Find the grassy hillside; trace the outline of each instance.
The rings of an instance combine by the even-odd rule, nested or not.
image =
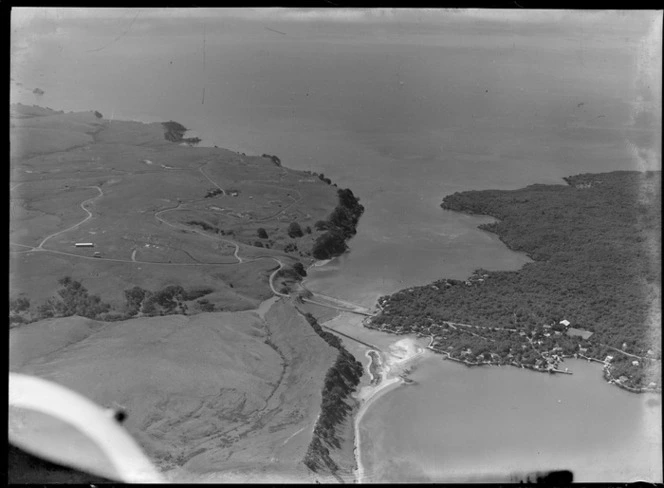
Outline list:
[[[262,316],[255,311],[144,318],[104,324],[76,317],[36,322],[10,331],[10,370],[31,374],[53,380],[85,395],[102,405],[125,408],[128,415],[125,425],[149,455],[163,469],[184,468],[180,476],[217,471],[232,471],[250,466],[256,469],[270,465],[289,472],[306,472],[302,463],[318,413],[325,374],[336,358],[336,350],[325,343],[291,305],[280,301]]]
[[[199,148],[183,142],[184,128],[175,122],[147,124],[128,121],[110,121],[98,112],[68,113],[14,104],[10,112],[12,147],[10,162],[10,268],[11,298],[29,298],[31,308],[21,315],[25,321],[43,318],[36,310],[57,291],[59,279],[69,275],[116,310],[124,305],[124,291],[137,286],[154,291],[169,286],[213,288],[204,307],[189,307],[187,314],[207,310],[248,310],[272,295],[267,279],[277,265],[276,257],[289,266],[300,260],[307,264],[313,260],[313,247],[325,232],[314,224],[326,220],[343,201],[336,186],[312,173],[286,169],[275,155],[247,156],[219,148]],[[93,243],[93,248],[75,247],[76,242]]]
[[[126,408],[129,417],[125,425],[160,468],[179,481],[256,476],[270,470],[287,479],[314,480],[304,461],[322,405],[330,403],[323,394],[334,366],[339,366],[337,349],[326,342],[288,301],[273,303],[269,277],[277,268],[302,271],[320,252],[320,242],[335,232],[335,254],[345,251],[363,209],[350,190],[340,190],[322,175],[286,169],[276,155],[248,156],[223,149],[194,147],[197,141],[185,137],[186,129],[176,122],[148,124],[107,120],[100,112],[66,113],[15,104],[11,109],[10,256],[10,369],[51,379],[85,395],[103,405]]]

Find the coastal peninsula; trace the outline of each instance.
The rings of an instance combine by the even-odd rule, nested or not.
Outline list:
[[[19,325],[46,318],[76,314],[95,320],[110,321],[142,316],[251,309],[283,288],[279,275],[270,280],[274,271],[308,266],[321,256],[329,258],[345,252],[363,209],[350,189],[339,189],[322,175],[284,168],[276,155],[248,156],[214,147],[195,147],[197,140],[185,138],[186,127],[174,121],[148,124],[105,119],[98,111],[71,113],[18,104],[11,106],[12,159],[10,243],[13,258],[11,270],[10,325]],[[78,304],[69,306],[52,292],[76,294]],[[76,290],[66,291],[70,280]]]
[[[602,363],[607,381],[631,391],[661,391],[661,311],[659,307],[661,291],[661,255],[657,247],[661,234],[661,172],[618,172],[598,174],[584,174],[565,178],[567,185],[533,185],[514,191],[468,191],[446,196],[441,206],[444,210],[491,216],[498,219],[479,228],[497,234],[510,249],[527,253],[533,261],[517,271],[492,271],[481,269],[465,280],[442,279],[427,285],[410,288],[379,299],[380,312],[366,322],[367,327],[397,334],[415,334],[430,338],[430,350],[468,365],[509,365],[550,373],[573,373],[563,366],[564,358],[576,357]]]
[[[248,156],[220,148],[196,147],[198,140],[184,137],[187,129],[175,121],[148,124],[107,119],[98,111],[71,113],[18,104],[11,106],[10,339],[10,370],[48,378],[82,393],[101,405],[122,407],[128,416],[125,426],[162,472],[172,481],[328,481],[354,469],[353,458],[344,465],[334,453],[348,435],[337,428],[356,406],[352,396],[363,373],[362,365],[345,350],[339,339],[299,312],[289,292],[321,254],[328,259],[344,252],[364,209],[350,189],[340,189],[323,175],[286,168],[276,155]]]

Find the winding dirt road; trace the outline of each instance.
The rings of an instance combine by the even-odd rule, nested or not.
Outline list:
[[[273,258],[279,265],[278,269],[276,270],[270,275],[269,280],[269,284],[272,291],[275,295],[283,297],[288,297],[289,295],[284,294],[276,290],[273,283],[274,278],[276,275],[284,266],[282,262],[276,258]]]
[[[203,167],[207,165],[210,161],[206,161],[204,164],[199,167],[199,172],[209,181],[218,189],[221,191],[224,196],[228,195],[227,194],[226,191],[222,188],[214,181],[203,171]]]
[[[92,216],[91,212],[87,210],[86,205],[89,203],[104,195],[102,189],[98,186],[85,186],[79,188],[96,188],[100,194],[96,196],[81,202],[80,206],[88,215],[81,221],[65,229],[55,233],[49,235],[43,239],[39,245],[34,249],[42,249],[45,243],[52,238],[67,232],[76,228],[89,220]]]
[[[214,236],[197,229],[182,225],[177,225],[165,219],[162,215],[182,208],[183,203],[179,201],[177,205],[157,211],[153,215],[158,221],[174,229],[192,231],[204,237],[233,245],[235,249],[233,255],[237,262],[232,263],[224,262],[169,263],[165,262],[143,261],[136,259],[137,250],[133,248],[130,259],[124,259],[88,256],[62,251],[43,248],[50,239],[74,229],[91,219],[94,215],[85,207],[105,194],[99,186],[85,186],[80,188],[95,188],[100,194],[84,201],[79,206],[88,214],[83,220],[67,228],[47,236],[35,247],[11,242],[9,244],[27,248],[23,251],[10,251],[11,254],[20,254],[41,251],[84,259],[90,259],[102,261],[167,266],[199,266],[222,265],[239,265],[265,259],[271,259],[278,263],[279,267],[269,275],[269,285],[273,293],[279,297],[288,297],[289,295],[279,292],[274,285],[274,279],[279,271],[285,267],[284,262],[273,256],[262,256],[249,259],[242,258],[239,253],[241,244],[233,240],[222,238],[218,235]],[[289,195],[293,202],[272,215],[259,219],[254,219],[254,222],[264,222],[275,218],[301,202],[303,198],[300,192],[296,189],[260,182],[255,182],[256,185],[270,187],[294,193],[296,197]],[[311,302],[321,306],[336,309],[342,311],[360,313],[364,315],[373,315],[366,312],[364,308],[332,297],[319,296],[320,299],[334,302],[344,306],[339,306],[329,303]],[[226,191],[204,171],[204,167],[212,161],[207,161],[198,167],[198,171],[212,184],[226,196]],[[13,186],[12,190],[25,182]],[[311,293],[315,299],[318,294]]]

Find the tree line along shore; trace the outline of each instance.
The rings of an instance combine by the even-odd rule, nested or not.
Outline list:
[[[48,318],[76,315],[102,321],[112,321],[125,320],[133,317],[178,314],[186,314],[190,308],[205,312],[216,311],[215,306],[203,297],[215,291],[211,288],[201,287],[189,290],[177,285],[169,285],[157,291],[146,290],[138,286],[124,290],[125,306],[118,310],[114,310],[97,295],[89,294],[87,289],[79,282],[66,275],[58,281],[61,287],[54,296],[37,306],[33,307],[28,297],[18,297],[10,300],[9,323],[11,327]],[[339,202],[326,221],[318,221],[317,226],[325,230],[314,243],[313,254],[321,259],[329,259],[339,255],[347,250],[347,242],[356,232],[356,227],[364,209],[350,189],[338,189]],[[300,281],[307,275],[304,266],[299,261],[290,267],[286,267],[279,271],[278,276],[291,283]],[[290,290],[286,287],[282,289],[286,293]]]
[[[137,285],[124,290],[124,304],[113,306],[105,301],[103,297],[90,293],[82,283],[69,276],[62,276],[58,282],[60,286],[55,295],[40,303],[36,303],[27,296],[9,297],[9,328],[45,319],[76,315],[102,321],[113,321],[126,320],[134,317],[220,311],[225,310],[215,305],[205,297],[215,292],[213,288],[204,286],[192,287],[189,291],[178,285],[168,285],[158,290],[149,290]],[[347,251],[347,241],[353,237],[364,208],[351,190],[337,188],[337,204],[324,220],[317,220],[314,225],[314,231],[308,225],[303,229],[297,221],[292,221],[288,226],[288,235],[292,240],[282,251],[297,260],[296,253],[307,260],[316,259],[330,259]],[[245,245],[262,248],[272,248],[266,229],[259,227],[257,231],[257,240],[250,242],[234,236],[233,231],[226,232],[202,220],[186,221],[189,226],[201,228],[205,231],[221,235],[229,235]],[[185,143],[192,146],[200,142],[200,138],[185,138],[186,127],[175,121],[161,123],[164,139],[177,144]],[[307,275],[301,262],[297,261],[291,266],[286,266],[279,271],[278,277],[285,280],[286,287],[282,289],[285,293],[289,292],[287,285],[301,280]],[[313,232],[316,237],[310,249],[298,249],[297,239]],[[336,184],[322,174],[303,172],[316,177],[324,183],[336,188]],[[65,114],[45,109],[43,114],[34,106],[27,113],[40,115]],[[277,167],[281,167],[281,160],[276,156],[263,153],[262,157],[269,158]],[[205,198],[216,196],[225,192],[218,188],[208,192]],[[95,117],[101,120],[104,116],[95,110]],[[18,107],[25,111],[26,107]]]
[[[9,323],[11,329],[37,321],[78,316],[103,322],[118,322],[143,317],[175,315],[191,315],[203,312],[225,311],[213,302],[214,286],[193,286],[173,284],[149,289],[141,283],[124,290],[122,302],[108,302],[104,295],[90,292],[81,279],[74,276],[61,276],[54,294],[39,304],[25,293],[10,299]],[[325,374],[320,411],[303,463],[312,471],[321,474],[329,473],[337,477],[352,473],[352,462],[341,452],[346,435],[343,426],[358,404],[352,396],[363,373],[363,366],[343,346],[339,338],[323,330],[313,316],[306,314],[306,320],[316,334],[337,351],[337,359]],[[299,172],[313,177],[334,188],[338,202],[325,219],[310,223],[315,230],[296,221],[289,222],[287,233],[292,242],[304,242],[300,238],[309,234],[314,234],[299,251],[295,244],[282,250],[284,254],[294,257],[275,274],[285,287],[281,290],[289,294],[288,283],[300,281],[306,274],[305,267],[293,254],[298,254],[308,261],[310,256],[319,259],[330,259],[347,251],[347,241],[353,237],[364,208],[350,189],[340,189],[321,173]],[[175,144],[196,145],[201,139],[184,137],[187,129],[176,121],[161,123],[164,139]],[[201,227],[204,231],[242,239],[213,226],[201,218],[193,218],[186,225]],[[255,248],[272,247],[265,228],[258,228],[256,241],[241,243]],[[223,190],[218,187],[206,193],[205,198],[213,198],[222,195],[235,196],[233,190]],[[275,166],[281,167],[281,160],[276,156],[264,154],[262,158],[269,158]],[[95,119],[103,119],[102,114],[94,112]]]
[[[484,230],[495,233],[511,250],[525,252],[533,261],[517,271],[491,271],[480,269],[466,280],[442,279],[427,285],[410,288],[379,299],[380,313],[366,322],[367,327],[398,334],[414,333],[431,338],[430,349],[468,365],[511,365],[549,373],[566,372],[561,364],[564,359],[573,357],[595,361],[603,364],[605,380],[634,392],[661,391],[661,315],[658,307],[661,287],[661,172],[619,171],[599,174],[583,174],[565,178],[567,185],[533,185],[514,191],[468,191],[445,196],[442,209],[495,217],[497,221],[479,226]]]

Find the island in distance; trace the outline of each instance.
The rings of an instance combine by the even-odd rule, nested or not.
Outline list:
[[[323,175],[284,168],[277,156],[247,156],[219,148],[195,147],[196,141],[185,137],[186,128],[176,122],[147,124],[106,119],[98,112],[69,113],[19,104],[11,106],[10,341],[10,370],[52,379],[106,406],[121,406],[128,414],[125,426],[153,461],[174,480],[205,480],[222,470],[227,481],[235,478],[325,480],[332,476],[351,477],[354,464],[352,446],[340,450],[337,433],[349,428],[349,414],[357,403],[351,396],[362,373],[362,365],[344,350],[339,340],[297,309],[293,300],[267,300],[293,292],[313,261],[344,253],[363,209],[351,190],[339,189]],[[331,381],[339,381],[333,399],[326,393]]]

